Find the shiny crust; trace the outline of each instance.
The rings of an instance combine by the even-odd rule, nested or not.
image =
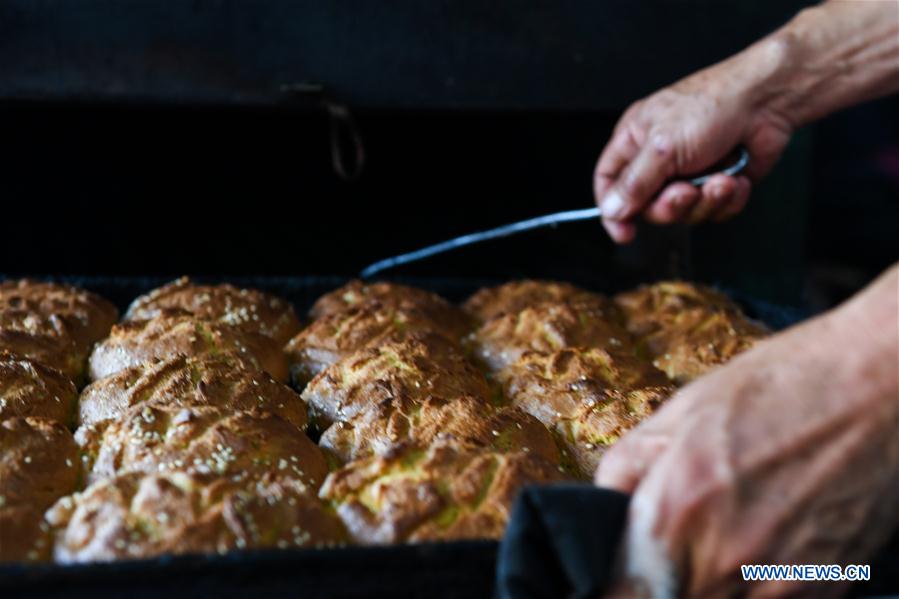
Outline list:
[[[0,423],[0,508],[20,506],[24,505],[37,509],[44,509],[61,496],[72,492],[79,482],[78,449],[70,432],[60,422],[37,418],[9,418]]]
[[[617,296],[616,300],[622,308],[627,318],[627,326],[637,338],[638,351],[678,384],[685,384],[748,349],[767,335],[767,329],[745,317],[736,305],[720,293],[707,288],[682,282],[662,282]]]
[[[55,558],[60,563],[73,563],[147,558],[167,554],[206,553],[265,548],[331,547],[345,542],[345,534],[340,523],[315,497],[293,481],[268,479],[249,485],[222,480],[209,484],[200,479],[181,473],[143,475],[132,473],[97,482],[82,493],[62,499],[48,511],[47,518],[56,535]]]
[[[484,376],[465,356],[461,350],[440,336],[425,334],[379,344],[361,350],[334,364],[316,376],[302,392],[302,398],[309,406],[312,418],[319,426],[327,426],[333,422],[349,420],[391,398],[399,398],[413,404],[432,396],[450,399],[468,395],[486,401],[490,395],[490,388]]]
[[[360,280],[352,280],[343,286],[320,297],[315,303],[309,313],[311,318],[317,319],[323,316],[339,313],[351,308],[369,305],[377,305],[388,308],[416,308],[428,318],[439,323],[456,338],[461,338],[473,329],[473,323],[464,312],[438,295],[425,290],[388,282],[366,283]]]
[[[497,317],[485,323],[470,339],[477,357],[492,371],[499,371],[515,362],[527,351],[550,353],[569,347],[589,347],[608,348],[625,352],[633,351],[629,334],[622,328],[607,319],[606,311],[583,304],[577,306],[563,303],[546,303],[533,307],[528,307],[516,313]]]
[[[361,349],[383,343],[391,339],[401,339],[411,334],[432,332],[457,343],[456,332],[431,319],[427,314],[414,307],[393,307],[373,303],[324,316],[312,323],[289,342],[285,348],[289,362],[292,381],[299,389],[316,375],[331,365]]]
[[[77,343],[76,336],[78,329],[77,323],[70,317],[66,317],[54,314],[46,315],[26,310],[10,309],[0,310],[0,329],[18,331],[36,336],[45,337],[52,342],[57,343],[61,350],[77,351],[86,354],[86,348]]]
[[[229,352],[237,353],[241,358],[268,372],[279,382],[286,382],[288,378],[286,359],[278,344],[268,336],[243,330],[221,323],[200,319],[180,310],[168,310],[149,320],[124,322],[113,327],[110,336],[95,347],[89,362],[89,375],[93,381],[116,373],[127,368],[157,361],[179,354],[190,356],[213,355]]]
[[[81,353],[70,340],[43,335],[37,335],[19,330],[0,328],[0,356],[6,359],[26,359],[35,361],[60,372],[77,384],[82,383],[84,378],[85,354]]]
[[[227,477],[239,480],[258,480],[268,474],[296,478],[313,488],[319,486],[327,472],[327,465],[321,450],[293,425],[267,412],[259,411],[237,412],[216,408],[182,408],[159,406],[146,406],[130,412],[120,420],[111,422],[106,426],[85,426],[78,429],[75,437],[85,456],[89,482],[127,472],[161,473],[175,471],[211,477]]]
[[[67,426],[72,423],[78,396],[77,389],[70,379],[58,371],[32,360],[0,356],[0,421],[13,417],[39,417],[57,421]]]
[[[61,318],[76,328],[72,332],[78,343],[86,352],[92,344],[106,336],[118,318],[118,311],[112,303],[96,294],[68,285],[23,279],[0,282],[0,312],[10,310],[21,310],[48,318],[53,317]]]
[[[532,415],[554,432],[567,452],[567,456],[584,476],[592,476],[603,452],[625,433],[651,414],[675,390],[664,374],[634,356],[597,349],[567,349],[551,354],[527,353],[515,364],[505,371],[505,393],[512,404]]]
[[[493,287],[482,288],[466,300],[462,308],[479,322],[482,323],[504,315],[515,314],[527,308],[547,303],[566,303],[577,306],[584,306],[605,312],[607,317],[613,321],[618,318],[617,309],[613,302],[604,296],[584,290],[568,283],[538,280],[520,280]]]
[[[385,454],[399,445],[410,443],[425,446],[439,439],[450,439],[503,452],[520,451],[539,456],[554,464],[560,464],[560,455],[551,434],[538,420],[514,407],[494,407],[480,399],[469,397],[447,400],[432,397],[420,402],[404,401],[398,398],[388,399],[349,422],[336,422],[322,435],[319,445],[343,463],[356,459]]]
[[[234,411],[244,411],[257,408],[271,412],[304,431],[307,424],[306,405],[295,392],[285,385],[277,382],[266,372],[259,370],[236,354],[221,354],[191,357],[175,356],[161,362],[132,367],[95,382],[83,389],[78,408],[78,424],[94,424],[110,419],[119,419],[128,411],[146,406],[185,407],[217,407]]]
[[[179,309],[203,319],[216,321],[268,336],[283,345],[302,328],[292,306],[287,301],[254,289],[241,289],[229,284],[211,285],[196,285],[187,277],[182,277],[135,299],[125,314],[124,320],[146,320],[156,316],[166,309]]]
[[[330,474],[320,492],[321,497],[336,504],[338,514],[352,538],[364,545],[407,541],[446,540],[478,538],[498,538],[503,534],[516,493],[523,485],[558,481],[563,478],[559,468],[537,456],[522,452],[504,453],[451,441],[439,441],[425,448],[409,445],[397,448],[387,455],[355,461]]]

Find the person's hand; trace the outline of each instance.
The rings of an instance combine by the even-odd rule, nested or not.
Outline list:
[[[759,47],[697,73],[634,104],[624,113],[599,159],[594,174],[594,192],[597,203],[603,211],[603,224],[615,242],[629,243],[635,235],[635,219],[641,215],[648,221],[659,224],[679,222],[695,223],[706,220],[726,220],[741,211],[749,198],[752,184],[772,168],[791,137],[792,127],[787,118],[765,102],[772,61],[778,62],[778,48]],[[699,173],[723,159],[738,145],[745,145],[750,155],[749,167],[739,176],[714,175],[700,189],[683,180],[689,175]]]
[[[838,310],[768,340],[683,389],[654,416],[625,436],[604,456],[596,475],[596,484],[633,494],[625,543],[625,573],[628,584],[648,587],[654,597],[674,589],[687,596],[778,595],[796,591],[800,582],[744,583],[741,576],[740,564],[864,564],[899,523],[899,390],[897,380],[897,270],[896,266],[868,290]],[[827,582],[813,589],[824,594],[846,590],[840,584]]]

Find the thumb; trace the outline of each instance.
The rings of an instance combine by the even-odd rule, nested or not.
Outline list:
[[[686,415],[692,412],[695,394],[689,392],[697,386],[694,384],[685,388],[673,396],[654,414],[634,429],[627,433],[603,455],[594,477],[594,481],[597,486],[611,488],[627,493],[632,493],[653,465],[669,447],[675,434],[679,431]]]
[[[657,138],[644,145],[636,156],[621,172],[615,182],[600,201],[604,220],[623,221],[630,219],[641,212],[661,189],[665,182],[677,172],[672,145],[663,139]]]
[[[594,481],[597,486],[614,489],[628,494],[632,493],[645,476],[650,468],[669,445],[671,437],[667,434],[636,430],[621,439],[609,450],[603,456],[595,474]]]

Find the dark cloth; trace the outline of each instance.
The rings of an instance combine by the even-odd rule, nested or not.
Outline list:
[[[499,599],[586,598],[598,597],[610,582],[615,554],[624,528],[629,500],[627,495],[586,484],[566,484],[543,487],[529,487],[519,494],[504,538],[499,548],[496,595]]]
[[[556,599],[562,597],[573,599],[600,598],[611,582],[613,564],[625,525],[629,499],[628,495],[587,485],[566,484],[546,487],[530,487],[521,492],[514,506],[507,532],[499,547],[496,571],[496,599]],[[854,584],[848,593],[853,597],[899,597],[899,532],[882,551],[871,560],[871,581]]]

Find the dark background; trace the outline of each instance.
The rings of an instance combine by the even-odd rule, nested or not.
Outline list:
[[[734,52],[783,22],[804,3],[725,2],[589,3],[415,3],[215,2],[21,2],[13,0],[0,6],[0,129],[4,139],[0,168],[0,271],[9,274],[149,274],[153,275],[352,274],[368,262],[460,234],[547,212],[590,206],[592,167],[619,114],[631,100]],[[496,278],[534,276],[565,278],[603,289],[674,273],[727,286],[772,301],[820,309],[842,298],[896,259],[899,185],[897,101],[886,100],[843,113],[797,136],[780,165],[758,191],[745,214],[728,225],[642,232],[636,247],[614,248],[597,223],[574,224],[476,248],[399,271],[403,275]],[[348,182],[332,166],[331,121],[318,96],[284,93],[282,84],[302,81],[325,85],[328,102],[348,106],[367,157],[361,176]],[[689,245],[691,269],[672,269],[671,253],[681,256]],[[345,135],[339,144],[344,155],[352,154]]]

